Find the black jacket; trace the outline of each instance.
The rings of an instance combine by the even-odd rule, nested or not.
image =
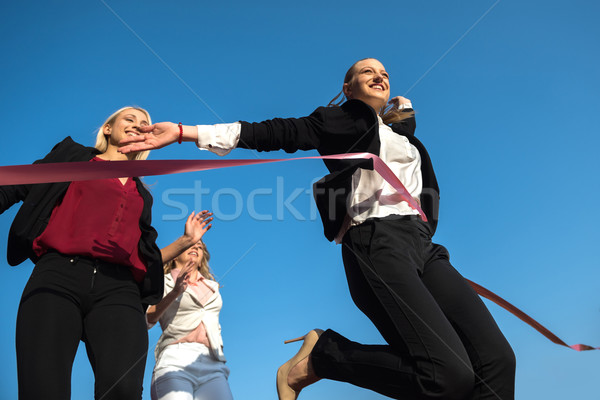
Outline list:
[[[349,100],[340,107],[319,107],[308,117],[282,119],[278,118],[257,123],[241,122],[242,128],[238,147],[255,149],[261,151],[283,150],[290,152],[315,149],[322,155],[363,152],[379,155],[380,145],[377,116],[372,107],[359,100]],[[346,203],[351,190],[352,176],[357,168],[373,169],[372,160],[323,160],[331,173],[314,184],[314,196],[324,227],[325,236],[331,241],[339,232],[347,212]],[[392,125],[392,129],[397,133],[406,137],[418,150],[422,158],[421,168],[423,183],[421,198],[422,209],[426,214],[434,232],[437,225],[439,205],[439,189],[430,158],[424,146],[414,135],[416,123],[413,117]]]
[[[24,185],[0,186],[0,214],[19,201],[24,201],[10,228],[7,249],[7,259],[9,264],[15,266],[29,258],[35,263],[38,259],[32,248],[33,242],[46,228],[53,210],[58,201],[63,197],[71,182]],[[146,304],[154,304],[161,300],[163,289],[163,273],[161,253],[155,242],[158,234],[151,225],[151,209],[153,200],[151,195],[138,178],[133,178],[144,203],[140,222],[141,238],[139,244],[140,253],[148,271],[140,285],[141,301]],[[80,145],[68,137],[61,142],[57,144],[47,156],[34,163],[47,163],[85,161],[90,160],[100,152],[93,148]]]

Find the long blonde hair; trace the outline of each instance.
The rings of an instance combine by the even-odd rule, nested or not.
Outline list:
[[[393,104],[389,104],[380,110],[376,110],[384,123],[386,125],[398,122],[411,117],[415,114],[413,110],[410,111],[400,110]],[[337,95],[328,103],[327,107],[335,106],[339,106],[348,100],[342,90],[342,91]],[[343,84],[348,83],[354,76],[356,66],[359,62],[373,58],[367,57],[369,58],[364,58],[357,61],[349,68],[345,75]]]
[[[215,279],[209,266],[210,254],[207,248],[205,242],[201,241],[202,245],[203,255],[202,259],[198,268],[199,271],[204,278],[209,279],[214,281]],[[170,274],[171,270],[175,268],[176,264],[176,259],[174,259],[163,265],[163,269],[165,274]]]
[[[104,128],[107,124],[112,126],[119,114],[124,111],[129,109],[133,109],[141,112],[145,114],[148,120],[148,124],[152,124],[150,115],[149,115],[148,111],[140,107],[134,106],[128,106],[119,109],[109,116],[106,120],[100,127],[97,132],[96,143],[94,147],[98,150],[103,153],[107,150],[108,146],[108,139],[104,132]],[[136,153],[134,159],[137,160],[144,160],[148,158],[150,150],[146,151],[143,151]]]

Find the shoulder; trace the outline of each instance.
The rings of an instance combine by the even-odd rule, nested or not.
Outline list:
[[[95,148],[82,145],[76,142],[69,136],[56,144],[46,158],[46,162],[59,161],[83,161],[91,159],[95,155],[100,152]]]

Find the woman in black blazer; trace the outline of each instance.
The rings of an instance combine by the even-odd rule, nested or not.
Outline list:
[[[29,185],[0,186],[0,214],[19,201],[23,202],[10,228],[7,250],[8,262],[16,266],[28,258],[36,264],[23,292],[17,316],[16,344],[19,396],[20,400],[46,399],[61,400],[70,398],[72,365],[80,341],[84,341],[89,359],[95,375],[95,397],[105,399],[141,399],[143,378],[148,344],[145,310],[146,306],[161,301],[163,289],[163,275],[162,262],[174,258],[199,240],[211,214],[207,212],[190,215],[186,223],[185,234],[161,251],[156,244],[157,233],[151,225],[152,196],[140,180],[135,177],[72,182],[63,182]],[[139,134],[139,128],[150,123],[150,115],[142,108],[126,107],[116,111],[100,127],[95,148],[83,146],[68,137],[56,145],[48,155],[35,163],[76,162],[94,162],[100,165],[107,162],[126,159],[146,159],[148,151],[125,155],[118,152],[119,141],[127,136]]]
[[[514,399],[515,358],[511,348],[481,300],[465,280],[450,264],[447,249],[431,241],[437,224],[439,191],[431,161],[424,146],[414,137],[415,121],[410,100],[398,96],[388,103],[390,94],[389,77],[383,65],[376,59],[368,58],[357,62],[347,71],[342,91],[346,101],[339,106],[319,107],[309,116],[301,118],[275,119],[261,122],[190,126],[161,123],[144,128],[145,137],[126,138],[122,152],[159,148],[178,140],[196,141],[198,146],[223,155],[236,146],[263,151],[283,149],[288,152],[316,149],[323,155],[354,152],[368,152],[378,155],[395,172],[411,195],[421,204],[429,222],[424,222],[408,203],[398,198],[394,190],[373,170],[371,161],[343,160],[325,160],[331,173],[315,184],[314,193],[324,226],[326,237],[342,244],[342,254],[350,292],[355,303],[373,322],[386,341],[387,345],[367,345],[354,342],[331,330],[313,330],[303,337],[304,341],[299,353],[278,369],[277,387],[280,400],[294,400],[305,386],[324,378],[351,383],[397,399]]]

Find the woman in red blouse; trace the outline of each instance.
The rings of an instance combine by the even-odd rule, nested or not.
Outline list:
[[[23,293],[17,317],[16,347],[20,400],[39,399],[70,399],[72,365],[80,341],[84,341],[89,359],[95,374],[95,398],[100,399],[140,399],[148,343],[144,309],[162,298],[163,284],[162,261],[172,259],[196,243],[208,228],[211,214],[206,211],[190,215],[187,221],[184,235],[160,251],[155,242],[157,235],[151,224],[152,197],[138,177],[0,187],[0,213],[21,200],[22,205],[11,227],[8,246],[8,261],[14,266],[29,258],[36,264]],[[119,141],[128,136],[138,135],[140,127],[151,124],[150,117],[146,110],[135,107],[125,107],[112,114],[99,129],[95,148],[82,146],[68,137],[54,147],[48,155],[35,163],[85,161],[100,163],[122,160],[147,158],[148,152],[140,152],[124,155],[118,152]]]

